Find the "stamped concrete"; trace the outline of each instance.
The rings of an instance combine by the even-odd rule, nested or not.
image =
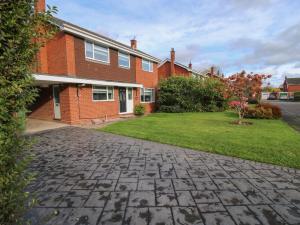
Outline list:
[[[33,224],[64,225],[128,224],[137,225],[187,225],[191,224],[204,225],[256,225],[267,224],[271,225],[300,224],[300,171],[292,169],[285,168],[202,152],[130,138],[74,127],[66,127],[34,135],[38,142],[33,146],[37,156],[30,168],[38,174],[37,180],[27,188],[34,193],[39,203],[25,215]]]

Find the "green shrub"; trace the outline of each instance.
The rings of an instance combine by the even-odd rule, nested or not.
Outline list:
[[[264,104],[259,104],[254,108],[247,107],[245,111],[245,113],[244,117],[247,118],[267,119],[278,119],[282,116],[280,107],[278,107],[278,106],[266,103],[262,103]]]
[[[144,115],[145,111],[145,106],[141,104],[137,105],[136,105],[134,109],[134,114],[139,116]]]
[[[158,103],[158,110],[162,112],[173,112],[171,113],[185,112],[222,111],[227,108],[227,101],[223,95],[224,85],[220,80],[212,78],[201,79],[182,77],[184,76],[174,76],[160,82],[159,87],[157,105]]]
[[[248,101],[249,104],[258,104],[258,99],[254,98],[249,98]]]
[[[30,143],[22,134],[22,129],[24,129],[25,115],[27,105],[33,102],[37,92],[33,86],[32,69],[34,67],[36,56],[41,45],[40,41],[47,39],[52,34],[49,19],[51,19],[51,13],[56,11],[53,7],[46,11],[47,12],[35,14],[34,11],[35,0],[26,0],[22,1],[2,1],[0,4],[0,32],[1,30],[0,39],[0,225],[23,224],[27,224],[22,219],[22,215],[25,209],[25,202],[27,202],[29,194],[24,191],[26,186],[31,180],[32,177],[30,173],[25,171],[30,160],[30,155],[28,151]]]
[[[300,101],[300,92],[294,92],[294,101]]]

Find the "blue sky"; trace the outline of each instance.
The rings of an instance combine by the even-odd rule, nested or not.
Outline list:
[[[244,69],[249,72],[258,72],[272,74],[271,84],[279,85],[286,75],[290,77],[300,75],[300,1],[295,0],[187,0],[67,0],[46,0],[47,4],[57,6],[59,11],[57,16],[70,22],[110,37],[129,45],[129,40],[136,36],[138,43],[138,48],[162,59],[169,57],[169,50],[174,46],[176,53],[176,60],[186,65],[191,60],[195,69],[201,70],[213,65],[221,67],[226,76]]]

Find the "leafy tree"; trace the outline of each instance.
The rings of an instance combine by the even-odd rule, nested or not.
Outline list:
[[[47,38],[51,36],[55,30],[49,22],[52,14],[56,12],[56,7],[49,7],[45,12],[35,13],[34,7],[37,2],[34,0],[9,0],[0,2],[0,223],[5,225],[22,223],[21,217],[28,194],[24,192],[24,189],[31,179],[31,173],[24,173],[29,161],[29,142],[22,134],[22,129],[24,125],[25,114],[27,105],[33,102],[36,92],[32,85],[33,81],[31,72],[35,62],[38,51]]]
[[[262,90],[262,86],[263,80],[264,80],[271,77],[270,75],[258,74],[251,74],[253,73],[248,74],[244,71],[241,72],[233,75],[232,75],[227,78],[224,79],[224,81],[227,85],[228,96],[231,96],[237,99],[236,100],[229,103],[230,106],[236,110],[239,116],[237,123],[242,125],[245,112],[247,105],[247,101],[249,97],[255,97],[260,96]]]

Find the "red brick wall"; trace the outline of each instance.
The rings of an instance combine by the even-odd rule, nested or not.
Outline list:
[[[288,85],[288,92],[300,92],[300,85]]]
[[[143,85],[146,88],[153,88],[157,89],[158,83],[158,72],[157,63],[153,63],[153,72],[147,72],[142,70],[142,58],[136,57],[136,82]],[[143,103],[144,106],[145,104],[146,113],[149,113],[154,111],[155,109],[155,103]],[[138,98],[135,104],[139,104],[140,102],[140,88],[137,93],[138,94]]]
[[[102,80],[106,80],[126,82],[135,82],[135,57],[131,55],[130,62],[130,69],[120,68],[118,65],[118,51],[110,48],[110,63],[108,64],[90,60],[85,58],[85,44],[84,40],[79,38],[75,38],[75,54],[76,74],[77,76]]]
[[[54,116],[53,106],[54,106],[52,95],[52,88],[48,87],[49,88],[40,88],[39,91],[39,95],[35,102],[29,108],[30,111],[29,116],[30,118],[43,119],[48,120],[52,120]]]
[[[60,86],[60,103],[61,117],[61,121],[65,123],[73,124],[77,124],[80,123],[79,114],[78,100],[77,93],[77,89],[76,85],[63,85],[65,86]]]
[[[66,46],[66,40],[65,35],[63,32],[59,32],[56,36],[47,43],[48,59],[48,72],[49,74],[60,75],[67,75],[68,73],[67,59]]]
[[[166,61],[163,65],[158,68],[159,80],[164,79],[165,79],[171,76],[171,66],[170,62]],[[187,70],[186,69],[179,66],[175,64],[175,75],[179,75],[187,77],[191,75],[191,73]]]
[[[85,86],[79,88],[80,115],[80,119],[83,120],[89,119],[104,118],[107,116],[107,118],[114,118],[118,116],[119,114],[119,104],[118,89],[116,86],[114,89],[114,100],[112,101],[93,101],[92,90],[92,86]]]

